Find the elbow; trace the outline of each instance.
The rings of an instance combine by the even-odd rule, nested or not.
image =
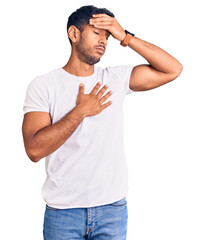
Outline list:
[[[180,75],[183,69],[183,66],[180,62],[179,64],[178,75]]]
[[[181,73],[183,69],[183,65],[180,63],[178,63],[177,67],[175,69],[171,74],[170,72],[170,80],[172,81],[179,77],[179,76]]]
[[[183,69],[183,65],[179,62],[177,67],[176,70],[176,77],[178,77],[181,73]]]
[[[37,163],[41,158],[37,153],[35,150],[31,149],[26,149],[27,156],[28,156],[31,161]]]
[[[33,162],[38,162],[41,158],[42,160],[42,151],[41,147],[37,146],[37,145],[34,139],[33,138],[28,136],[23,132],[23,139],[25,151],[29,159]]]

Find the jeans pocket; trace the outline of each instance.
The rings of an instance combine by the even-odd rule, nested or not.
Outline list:
[[[46,209],[50,211],[56,211],[61,210],[56,208],[51,207],[46,204]]]
[[[127,202],[126,197],[123,198],[108,205],[115,206],[123,206],[127,204]]]

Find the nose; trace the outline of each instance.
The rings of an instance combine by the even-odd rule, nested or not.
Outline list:
[[[107,43],[107,41],[106,36],[101,36],[101,38],[99,40],[100,46],[102,43],[105,47]]]

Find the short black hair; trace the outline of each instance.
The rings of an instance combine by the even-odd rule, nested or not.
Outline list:
[[[92,16],[93,14],[97,14],[104,13],[112,17],[115,17],[114,14],[107,9],[105,8],[98,8],[92,5],[86,5],[88,6],[83,6],[78,9],[74,12],[68,17],[67,28],[67,33],[68,35],[68,30],[71,25],[73,25],[78,28],[81,32],[83,31],[85,26],[88,24],[89,24],[89,19],[93,17]],[[72,42],[70,38],[68,37],[69,40],[72,47]]]

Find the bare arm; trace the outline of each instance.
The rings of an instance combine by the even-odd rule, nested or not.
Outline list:
[[[179,61],[164,50],[157,46],[136,37],[132,37],[128,46],[138,53],[147,60],[150,64],[144,64],[138,65],[133,68],[132,73],[130,79],[130,88],[134,91],[143,91],[155,88],[167,83],[177,78],[180,74],[183,68],[182,64]]]
[[[26,152],[29,157],[33,162],[37,162],[44,157],[50,154],[56,150],[69,138],[79,125],[83,119],[87,116],[92,116],[97,114],[107,107],[112,103],[108,102],[102,105],[103,102],[112,94],[109,92],[101,98],[107,88],[105,86],[96,94],[100,86],[101,85],[96,84],[90,94],[84,94],[84,86],[80,87],[79,95],[76,102],[76,106],[67,114],[60,120],[54,124],[51,125],[51,121],[49,113],[45,112],[30,112],[25,114],[23,122],[22,129],[23,136]]]
[[[50,154],[59,148],[72,134],[82,121],[84,116],[81,110],[75,107],[59,121],[56,123],[51,125],[51,121],[49,113],[43,112],[32,112],[26,113],[24,117],[22,129],[23,133],[24,143],[27,154],[32,161],[37,162],[42,158]]]
[[[179,76],[182,71],[183,67],[179,61],[164,50],[157,46],[134,36],[131,39],[128,46],[147,60],[149,64],[143,64],[135,66],[132,71],[130,79],[129,87],[134,91],[143,91],[155,88],[167,83],[175,79]],[[90,24],[97,28],[105,29],[109,31],[116,40],[122,41],[126,36],[125,31],[119,23],[116,18],[106,15],[108,14],[102,13],[104,14],[96,14],[92,16],[92,19],[90,19]]]

